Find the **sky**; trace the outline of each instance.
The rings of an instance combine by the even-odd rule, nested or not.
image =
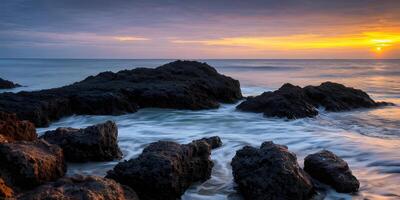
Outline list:
[[[369,59],[400,58],[400,0],[240,0],[181,0],[68,0],[0,0],[0,58],[176,58],[187,59],[214,58],[319,59],[333,59],[337,58],[352,59]]]

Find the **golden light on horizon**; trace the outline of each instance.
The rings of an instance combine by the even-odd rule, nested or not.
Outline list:
[[[125,42],[140,41],[146,41],[151,39],[147,38],[141,37],[129,36],[117,36],[112,38],[118,41]]]

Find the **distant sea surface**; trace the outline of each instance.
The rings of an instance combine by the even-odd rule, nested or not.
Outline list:
[[[217,135],[221,137],[224,144],[221,148],[214,150],[211,156],[215,164],[210,180],[192,186],[181,198],[185,200],[216,199],[242,199],[236,192],[232,177],[230,162],[236,151],[246,145],[258,146],[264,141],[272,140],[276,143],[287,145],[289,149],[297,154],[299,163],[303,166],[303,160],[306,155],[323,149],[327,149],[339,155],[348,162],[353,172],[362,184],[359,193],[351,195],[338,193],[328,189],[320,195],[326,199],[400,199],[400,106],[394,106],[375,109],[363,109],[339,113],[325,112],[322,107],[318,117],[290,121],[276,118],[265,118],[260,114],[238,112],[234,109],[237,104],[224,104],[218,109],[196,111],[150,108],[141,110],[135,113],[119,116],[75,116],[67,117],[53,123],[47,128],[38,128],[39,133],[59,127],[84,127],[110,119],[115,121],[119,128],[119,144],[124,154],[124,160],[136,157],[148,143],[160,140],[170,140],[182,143],[186,143],[199,138]],[[244,96],[257,95],[263,92],[277,89],[286,82],[301,86],[317,85],[325,81],[333,81],[364,90],[375,100],[389,101],[400,105],[400,60],[200,60],[216,68],[219,72],[239,80]],[[0,77],[25,86],[5,92],[29,91],[58,87],[79,81],[90,75],[95,75],[103,71],[111,71],[116,72],[123,69],[131,69],[139,67],[148,67],[153,68],[174,60],[108,59],[0,59]],[[69,164],[68,174],[82,173],[87,174],[103,175],[118,162],[111,162],[76,164]]]

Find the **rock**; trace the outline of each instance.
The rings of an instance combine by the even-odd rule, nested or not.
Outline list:
[[[11,198],[14,196],[14,193],[12,189],[8,186],[7,186],[2,178],[0,178],[0,199],[4,199]]]
[[[34,123],[37,127],[47,126],[50,121],[56,120],[62,117],[74,114],[107,115],[116,115],[134,112],[139,108],[152,107],[164,108],[187,109],[194,110],[216,108],[219,106],[219,102],[228,103],[232,103],[242,98],[239,82],[229,77],[220,74],[213,68],[205,63],[190,61],[176,61],[153,69],[141,68],[120,71],[116,73],[110,72],[104,72],[94,76],[90,76],[82,81],[66,86],[59,88],[30,92],[6,93],[0,94],[0,111],[16,113],[22,119],[28,120]]]
[[[118,133],[118,129],[116,124],[111,121],[107,121],[107,122],[88,127],[84,129],[64,128],[59,128],[52,131],[48,131],[42,136],[40,138],[44,139],[50,143],[55,144],[59,146],[63,149],[66,160],[72,162],[104,161],[110,161],[121,158],[122,154],[118,146],[117,139]]]
[[[342,159],[336,155],[331,152],[326,150],[322,150],[314,154],[309,155],[305,158],[304,165],[304,170],[314,178],[319,181],[326,184],[331,186],[339,192],[349,193],[358,191],[360,184],[356,177],[352,173],[347,163]]]
[[[18,120],[15,114],[11,114],[5,113],[0,111],[0,143],[5,142],[20,141],[18,140],[32,141],[37,139],[37,135],[35,126],[31,122]]]
[[[240,191],[244,198],[250,200],[284,199],[291,200],[296,200],[309,199],[314,195],[315,191],[311,179],[298,165],[296,155],[288,150],[286,146],[274,144],[273,142],[264,142],[259,149],[253,147],[247,146],[236,152],[236,154],[231,163],[234,179],[237,184]]]
[[[66,170],[62,149],[55,145],[51,145],[43,140],[38,140],[31,142],[25,141],[21,141],[10,143],[4,143],[0,144],[0,175],[8,185],[13,187],[13,189],[29,189],[49,181],[53,181],[61,177],[65,174]]]
[[[236,109],[251,112],[262,113],[266,116],[271,117],[277,117],[293,119],[317,116],[318,112],[317,107],[322,106],[328,111],[345,111],[358,108],[372,108],[387,105],[393,105],[395,104],[384,102],[376,102],[369,97],[368,94],[360,90],[352,88],[336,83],[329,82],[325,82],[318,86],[309,86],[302,88],[298,86],[294,86],[288,83],[284,84],[281,88],[273,92],[265,92],[259,96],[247,98],[247,100],[238,105]]]
[[[132,189],[123,186],[117,183],[113,180],[94,176],[85,176],[77,175],[72,177],[62,178],[55,182],[46,184],[39,187],[33,190],[23,194],[17,199],[22,200],[40,200],[44,199],[51,200],[65,200],[63,199],[79,200],[139,200],[135,193]]]
[[[194,140],[193,142],[195,143],[203,141],[209,144],[212,150],[213,149],[214,149],[222,146],[222,142],[220,138],[217,136],[213,136],[208,138],[203,138],[199,140]]]
[[[204,140],[198,140],[187,144],[181,145],[174,142],[161,141],[152,143],[143,150],[139,157],[128,161],[121,162],[114,167],[114,169],[108,172],[106,177],[111,178],[122,184],[127,185],[134,189],[142,200],[175,200],[180,198],[187,188],[195,182],[204,181],[210,178],[213,164],[210,158],[211,150],[211,146]]]
[[[383,102],[376,102],[370,98],[368,94],[361,90],[345,86],[341,84],[330,82],[325,82],[318,86],[308,86],[304,88],[304,91],[309,98],[311,99],[313,104],[317,107],[322,106],[328,111],[343,111],[360,108],[373,108],[377,107],[381,105],[392,105],[394,104]]]
[[[248,99],[237,106],[237,109],[250,112],[262,113],[266,116],[271,117],[287,117],[288,119],[292,119],[308,117],[315,117],[318,113],[317,109],[313,105],[300,87],[291,85],[287,83],[277,90],[273,92],[265,92],[258,96]]]
[[[13,83],[13,82],[0,78],[0,89],[11,89],[17,87],[21,87],[21,85]]]

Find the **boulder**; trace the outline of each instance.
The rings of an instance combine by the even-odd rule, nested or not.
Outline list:
[[[137,158],[122,162],[116,165],[113,170],[109,171],[106,177],[114,179],[122,184],[127,185],[134,189],[142,200],[175,200],[180,198],[187,188],[195,182],[204,181],[210,178],[213,164],[210,158],[211,150],[211,145],[204,140],[198,140],[187,144],[181,145],[175,142],[161,141],[152,143],[144,149],[142,153]]]
[[[268,117],[276,117],[293,119],[318,116],[318,107],[322,106],[328,111],[335,111],[333,112],[344,111],[360,108],[374,108],[379,106],[392,105],[395,104],[384,102],[376,102],[369,97],[368,94],[360,90],[349,87],[336,83],[329,82],[325,82],[318,86],[308,86],[303,88],[287,83],[277,90],[273,92],[265,92],[259,96],[246,98],[248,99],[237,106],[238,110],[250,112],[261,113]]]
[[[252,200],[272,200],[276,199],[281,200],[296,200],[309,199],[316,193],[312,183],[311,178],[298,166],[296,155],[288,150],[286,146],[275,144],[272,142],[264,142],[259,149],[254,147],[246,146],[237,151],[231,163],[234,179],[238,186],[239,190],[245,199]]]
[[[331,186],[339,192],[348,193],[354,192],[358,191],[360,184],[356,177],[352,173],[347,163],[342,159],[333,153],[327,150],[323,150],[313,154],[309,155],[305,158],[304,163],[304,170],[314,178],[319,181],[326,184]]]
[[[194,140],[193,142],[195,143],[203,141],[209,144],[212,150],[213,149],[214,149],[222,146],[222,142],[220,138],[217,136],[213,136],[208,138],[203,138],[199,140]]]
[[[103,72],[95,76],[90,76],[82,81],[66,86],[58,88],[31,92],[7,93],[0,94],[0,111],[5,111],[15,113],[22,119],[28,120],[34,123],[37,127],[47,126],[50,121],[56,120],[62,117],[74,114],[107,115],[116,115],[134,112],[139,108],[152,107],[164,108],[187,109],[195,110],[204,109],[217,108],[220,102],[227,103],[232,103],[242,98],[239,82],[229,77],[220,74],[213,68],[207,64],[194,61],[175,61],[153,69],[141,68],[130,70],[123,70],[116,73],[110,72]]]
[[[12,189],[8,186],[7,186],[2,178],[0,178],[0,199],[4,199],[11,198],[14,196],[14,193]]]
[[[117,124],[111,121],[107,121],[107,122],[88,127],[83,129],[65,128],[58,128],[55,130],[46,132],[40,137],[50,143],[58,145],[63,149],[66,160],[72,162],[104,161],[110,161],[121,158],[122,154],[118,146],[117,140],[118,132]]]
[[[237,109],[244,111],[252,112],[261,113],[268,117],[287,117],[288,119],[292,119],[308,117],[315,117],[318,113],[317,109],[310,103],[310,99],[306,96],[302,88],[287,83],[277,90],[273,92],[265,92],[260,95],[255,97],[251,97],[237,106]]]
[[[0,89],[11,89],[17,87],[21,87],[21,85],[17,84],[7,80],[0,78]]]
[[[10,143],[4,143],[0,144],[0,177],[2,177],[7,184],[15,189],[29,189],[49,181],[53,181],[65,175],[66,169],[62,149],[55,145],[52,145],[43,140],[37,140],[32,142],[25,141],[21,141]]]
[[[19,121],[15,114],[10,114],[3,112],[0,111],[0,143],[5,142],[20,141],[18,140],[32,141],[37,139],[37,135],[36,130],[34,124],[28,121]]]
[[[18,199],[23,200],[40,200],[44,199],[51,200],[61,200],[65,199],[78,200],[139,200],[135,192],[131,189],[127,187],[121,185],[117,183],[113,180],[94,176],[88,176],[77,175],[70,177],[62,178],[54,182],[43,185],[38,187],[33,190],[20,195]]]

